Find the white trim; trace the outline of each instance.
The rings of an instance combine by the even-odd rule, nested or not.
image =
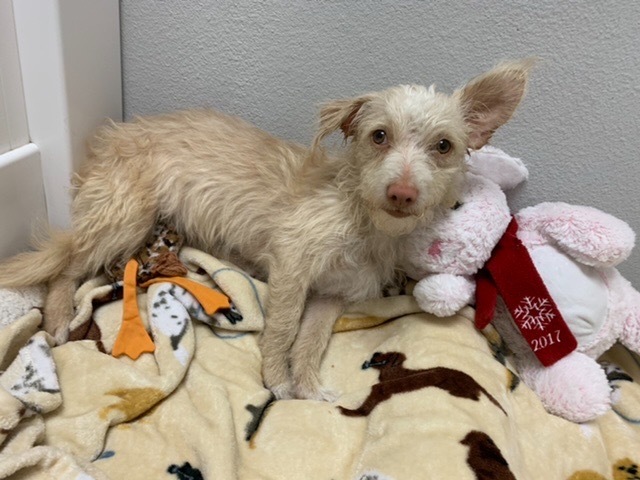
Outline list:
[[[94,129],[108,117],[118,120],[122,119],[119,7],[118,0],[13,0],[17,36],[30,138],[41,151],[44,186],[50,224],[64,228],[70,225],[69,190],[71,176],[84,158],[86,140]]]
[[[23,92],[15,28],[12,0],[0,0],[0,154],[28,143],[28,131]]]
[[[36,145],[31,143],[0,155],[0,217],[5,228],[0,228],[0,258],[14,254],[26,248],[34,225],[45,220],[47,216],[43,187],[40,159],[40,153]]]
[[[35,154],[39,152],[39,150],[36,145],[32,143],[27,144],[22,146],[5,153],[0,154],[0,169],[7,167],[19,161],[24,158]]]

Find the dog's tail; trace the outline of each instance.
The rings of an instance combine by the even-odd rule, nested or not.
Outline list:
[[[70,261],[72,250],[71,234],[67,232],[53,232],[45,239],[40,239],[35,242],[36,251],[22,253],[0,263],[0,286],[14,288],[44,283],[60,275],[67,267]]]

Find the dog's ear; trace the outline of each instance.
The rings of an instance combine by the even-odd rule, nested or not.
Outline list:
[[[323,105],[320,110],[319,123],[318,129],[313,144],[314,146],[318,146],[322,140],[335,131],[339,129],[343,132],[345,139],[353,135],[357,116],[364,104],[368,102],[370,98],[366,95],[351,99],[344,99],[331,101]]]
[[[465,86],[453,94],[459,99],[465,112],[465,118],[469,127],[469,147],[475,149],[481,148],[488,142],[495,131],[510,119],[525,93],[528,81],[529,73],[535,63],[535,59],[524,59],[524,60],[502,63],[490,71],[473,79]]]

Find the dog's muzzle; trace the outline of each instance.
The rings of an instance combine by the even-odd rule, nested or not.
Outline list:
[[[389,211],[385,209],[370,210],[370,216],[375,227],[380,231],[390,236],[396,237],[407,234],[414,230],[420,223],[424,221],[427,216],[428,211],[423,211],[419,214],[415,214],[400,210],[396,211]],[[401,216],[394,214],[396,212],[402,212]]]

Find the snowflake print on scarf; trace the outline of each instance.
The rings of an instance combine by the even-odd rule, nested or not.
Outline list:
[[[518,306],[514,309],[513,314],[514,318],[520,325],[521,329],[532,330],[536,329],[544,331],[556,316],[553,310],[551,303],[548,298],[524,297]]]
[[[516,326],[542,365],[550,366],[576,349],[577,341],[568,327],[544,283],[527,249],[517,236],[518,226],[516,219],[512,218],[507,230],[494,249],[490,258],[476,276],[476,326],[481,329],[485,328],[492,319],[495,313],[498,295],[501,297]]]

